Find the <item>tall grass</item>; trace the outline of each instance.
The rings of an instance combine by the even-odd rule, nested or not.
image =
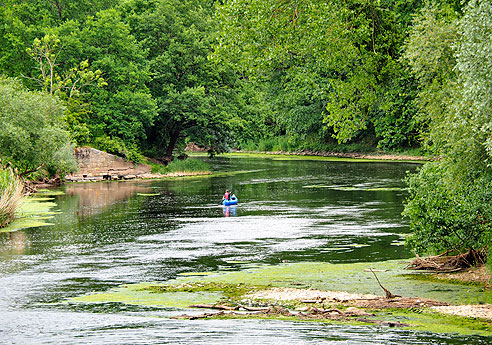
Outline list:
[[[195,172],[207,172],[211,170],[211,168],[209,164],[201,160],[197,159],[191,159],[190,158],[183,160],[174,160],[167,165],[167,166],[155,164],[150,163],[153,173],[159,173],[164,174],[176,172],[188,172],[186,173]]]
[[[0,227],[4,227],[8,224],[14,219],[15,215],[15,211],[19,204],[20,200],[23,195],[24,186],[22,182],[15,172],[10,168],[4,168],[0,166]]]

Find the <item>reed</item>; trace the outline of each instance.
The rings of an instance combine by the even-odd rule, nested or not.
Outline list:
[[[0,167],[0,227],[4,227],[10,223],[15,217],[15,211],[19,205],[21,199],[23,195],[24,185],[23,183],[16,173],[9,167]]]

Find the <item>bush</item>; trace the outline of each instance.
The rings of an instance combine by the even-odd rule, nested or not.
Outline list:
[[[44,93],[27,91],[22,86],[17,80],[0,77],[0,158],[5,162],[10,162],[22,174],[37,170],[41,165],[52,176],[57,173],[64,174],[77,169],[73,153],[73,147],[70,141],[68,132],[65,128],[64,115],[65,109],[57,98]]]
[[[135,144],[126,144],[119,137],[111,138],[107,136],[100,136],[95,139],[93,144],[95,148],[104,151],[124,158],[128,161],[134,162],[136,164],[142,163],[144,160],[144,156],[140,152]]]
[[[492,188],[492,178],[484,175],[470,182],[459,183],[446,175],[446,169],[442,167],[441,163],[426,163],[417,174],[409,176],[406,181],[409,187],[410,195],[406,202],[404,213],[410,220],[410,226],[413,233],[408,239],[407,243],[418,253],[435,254],[447,251],[464,252],[470,249],[479,250],[486,247],[492,233]]]
[[[261,139],[258,145],[258,151],[263,152],[271,152],[273,149],[275,145],[275,139],[271,138]]]
[[[8,224],[14,219],[15,215],[15,211],[23,194],[23,184],[15,172],[10,168],[5,168],[0,166],[0,227],[4,227]]]

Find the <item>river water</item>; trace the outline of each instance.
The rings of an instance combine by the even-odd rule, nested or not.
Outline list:
[[[411,255],[401,243],[403,235],[408,232],[407,222],[401,217],[402,201],[405,197],[402,180],[407,171],[413,171],[418,165],[406,163],[322,161],[219,157],[210,161],[214,171],[235,173],[206,178],[82,184],[72,184],[61,187],[65,194],[56,197],[58,213],[50,221],[53,225],[0,234],[0,343],[5,344],[317,344],[486,344],[488,339],[379,327],[262,320],[169,320],[170,310],[117,303],[79,304],[66,303],[67,299],[85,294],[106,291],[124,284],[157,281],[164,282],[184,273],[240,269],[234,262],[277,266],[281,262],[320,262],[345,263],[407,258]],[[240,201],[237,207],[224,208],[218,204],[226,187],[236,193]]]

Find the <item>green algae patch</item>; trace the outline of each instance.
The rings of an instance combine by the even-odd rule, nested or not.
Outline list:
[[[224,153],[220,154],[221,157],[240,158],[268,158],[274,160],[295,160],[304,161],[308,160],[313,161],[323,161],[346,162],[383,162],[417,163],[421,164],[426,162],[426,160],[410,159],[402,159],[397,156],[393,158],[382,157],[372,158],[346,157],[323,156],[313,155],[286,154],[276,153],[262,153],[240,152],[236,152],[234,153]],[[206,155],[193,154],[193,156],[204,156]]]
[[[193,282],[189,283],[183,283],[178,285],[158,284],[152,285],[154,284],[146,285],[141,287],[141,291],[148,291],[156,293],[166,293],[185,292],[190,293],[201,292],[199,293],[208,292],[220,292],[220,300],[228,300],[230,301],[239,298],[248,293],[252,293],[258,289],[258,287],[253,287],[242,284],[214,283],[198,283]],[[215,300],[214,303],[218,302],[219,300]]]
[[[1,229],[0,232],[10,232],[27,228],[53,225],[46,220],[53,218],[58,212],[54,212],[53,208],[57,206],[56,202],[52,202],[53,198],[49,197],[40,196],[36,195],[22,198],[20,205],[15,214],[16,217],[13,222],[6,227]]]
[[[190,292],[183,289],[177,289],[166,291],[161,291],[153,284],[145,284],[136,284],[126,285],[104,292],[79,296],[67,300],[67,303],[121,303],[133,305],[150,306],[160,308],[178,308],[182,309],[194,304],[201,304],[214,303],[223,296],[222,291],[201,291],[195,290]]]
[[[182,276],[169,284],[179,284],[187,282],[213,282],[235,284],[243,284],[251,286],[294,287],[304,287],[332,291],[344,291],[352,293],[385,295],[372,273],[368,270],[373,269],[383,285],[393,293],[407,297],[415,297],[426,298],[453,304],[469,304],[492,303],[492,292],[477,286],[465,286],[439,281],[426,281],[414,279],[404,268],[407,264],[397,260],[369,263],[335,264],[315,262],[295,263],[286,263],[273,266],[265,266],[245,269],[238,271],[229,271],[201,277],[196,276],[190,277]]]
[[[316,189],[329,189],[343,191],[361,191],[378,192],[382,191],[385,192],[404,191],[408,190],[406,188],[394,187],[382,187],[368,188],[364,188],[352,186],[342,187],[338,186],[320,185],[306,185],[308,186],[303,186],[303,188]]]
[[[65,195],[65,192],[64,192],[60,190],[42,189],[38,189],[36,195],[51,196],[56,196]]]
[[[213,272],[186,272],[184,273],[179,273],[178,276],[207,276],[215,273]]]
[[[274,305],[293,310],[302,307],[315,306],[296,300],[270,300],[252,299],[251,294],[273,287],[309,288],[332,291],[344,291],[353,293],[385,295],[370,269],[374,270],[382,284],[393,293],[408,297],[428,298],[453,304],[475,304],[492,301],[491,292],[477,286],[463,286],[440,281],[428,281],[416,279],[404,269],[406,263],[395,260],[383,262],[342,264],[335,264],[315,262],[295,263],[286,263],[274,266],[265,266],[245,268],[239,271],[205,272],[206,276],[194,272],[163,283],[151,283],[126,285],[104,292],[71,298],[68,303],[121,303],[162,308],[186,309],[193,304],[238,306],[253,301],[253,305],[268,306]],[[492,336],[492,322],[456,316],[450,316],[434,312],[427,308],[412,308],[410,309],[365,309],[375,314],[370,320],[397,322],[410,325],[410,329],[432,332]],[[352,319],[338,320],[324,318],[306,319],[302,317],[263,313],[257,314],[236,312],[231,314],[221,313],[211,318],[246,318],[352,324],[360,325],[369,324],[363,320]],[[316,304],[315,307],[331,308],[328,304]],[[335,306],[342,310],[351,305]]]
[[[460,285],[464,287],[475,287],[482,291],[486,292],[490,290],[489,285],[485,283],[481,282],[469,281],[465,281],[457,279],[440,277],[438,273],[432,273],[421,272],[417,273],[409,273],[405,275],[411,279],[418,280],[423,282],[438,283],[443,283],[456,285]],[[481,304],[482,301],[478,302]]]
[[[378,312],[376,318],[382,320],[395,320],[410,324],[409,328],[417,331],[453,334],[469,335],[492,336],[492,323],[489,321],[456,316],[451,316],[426,310],[412,310],[394,309],[392,310],[386,310],[382,312]]]
[[[213,172],[208,174],[196,175],[171,176],[163,176],[162,179],[169,179],[173,180],[180,179],[204,179],[218,177],[222,177],[233,176],[243,174],[254,173],[262,171],[263,170],[243,170],[241,171],[217,172]]]

